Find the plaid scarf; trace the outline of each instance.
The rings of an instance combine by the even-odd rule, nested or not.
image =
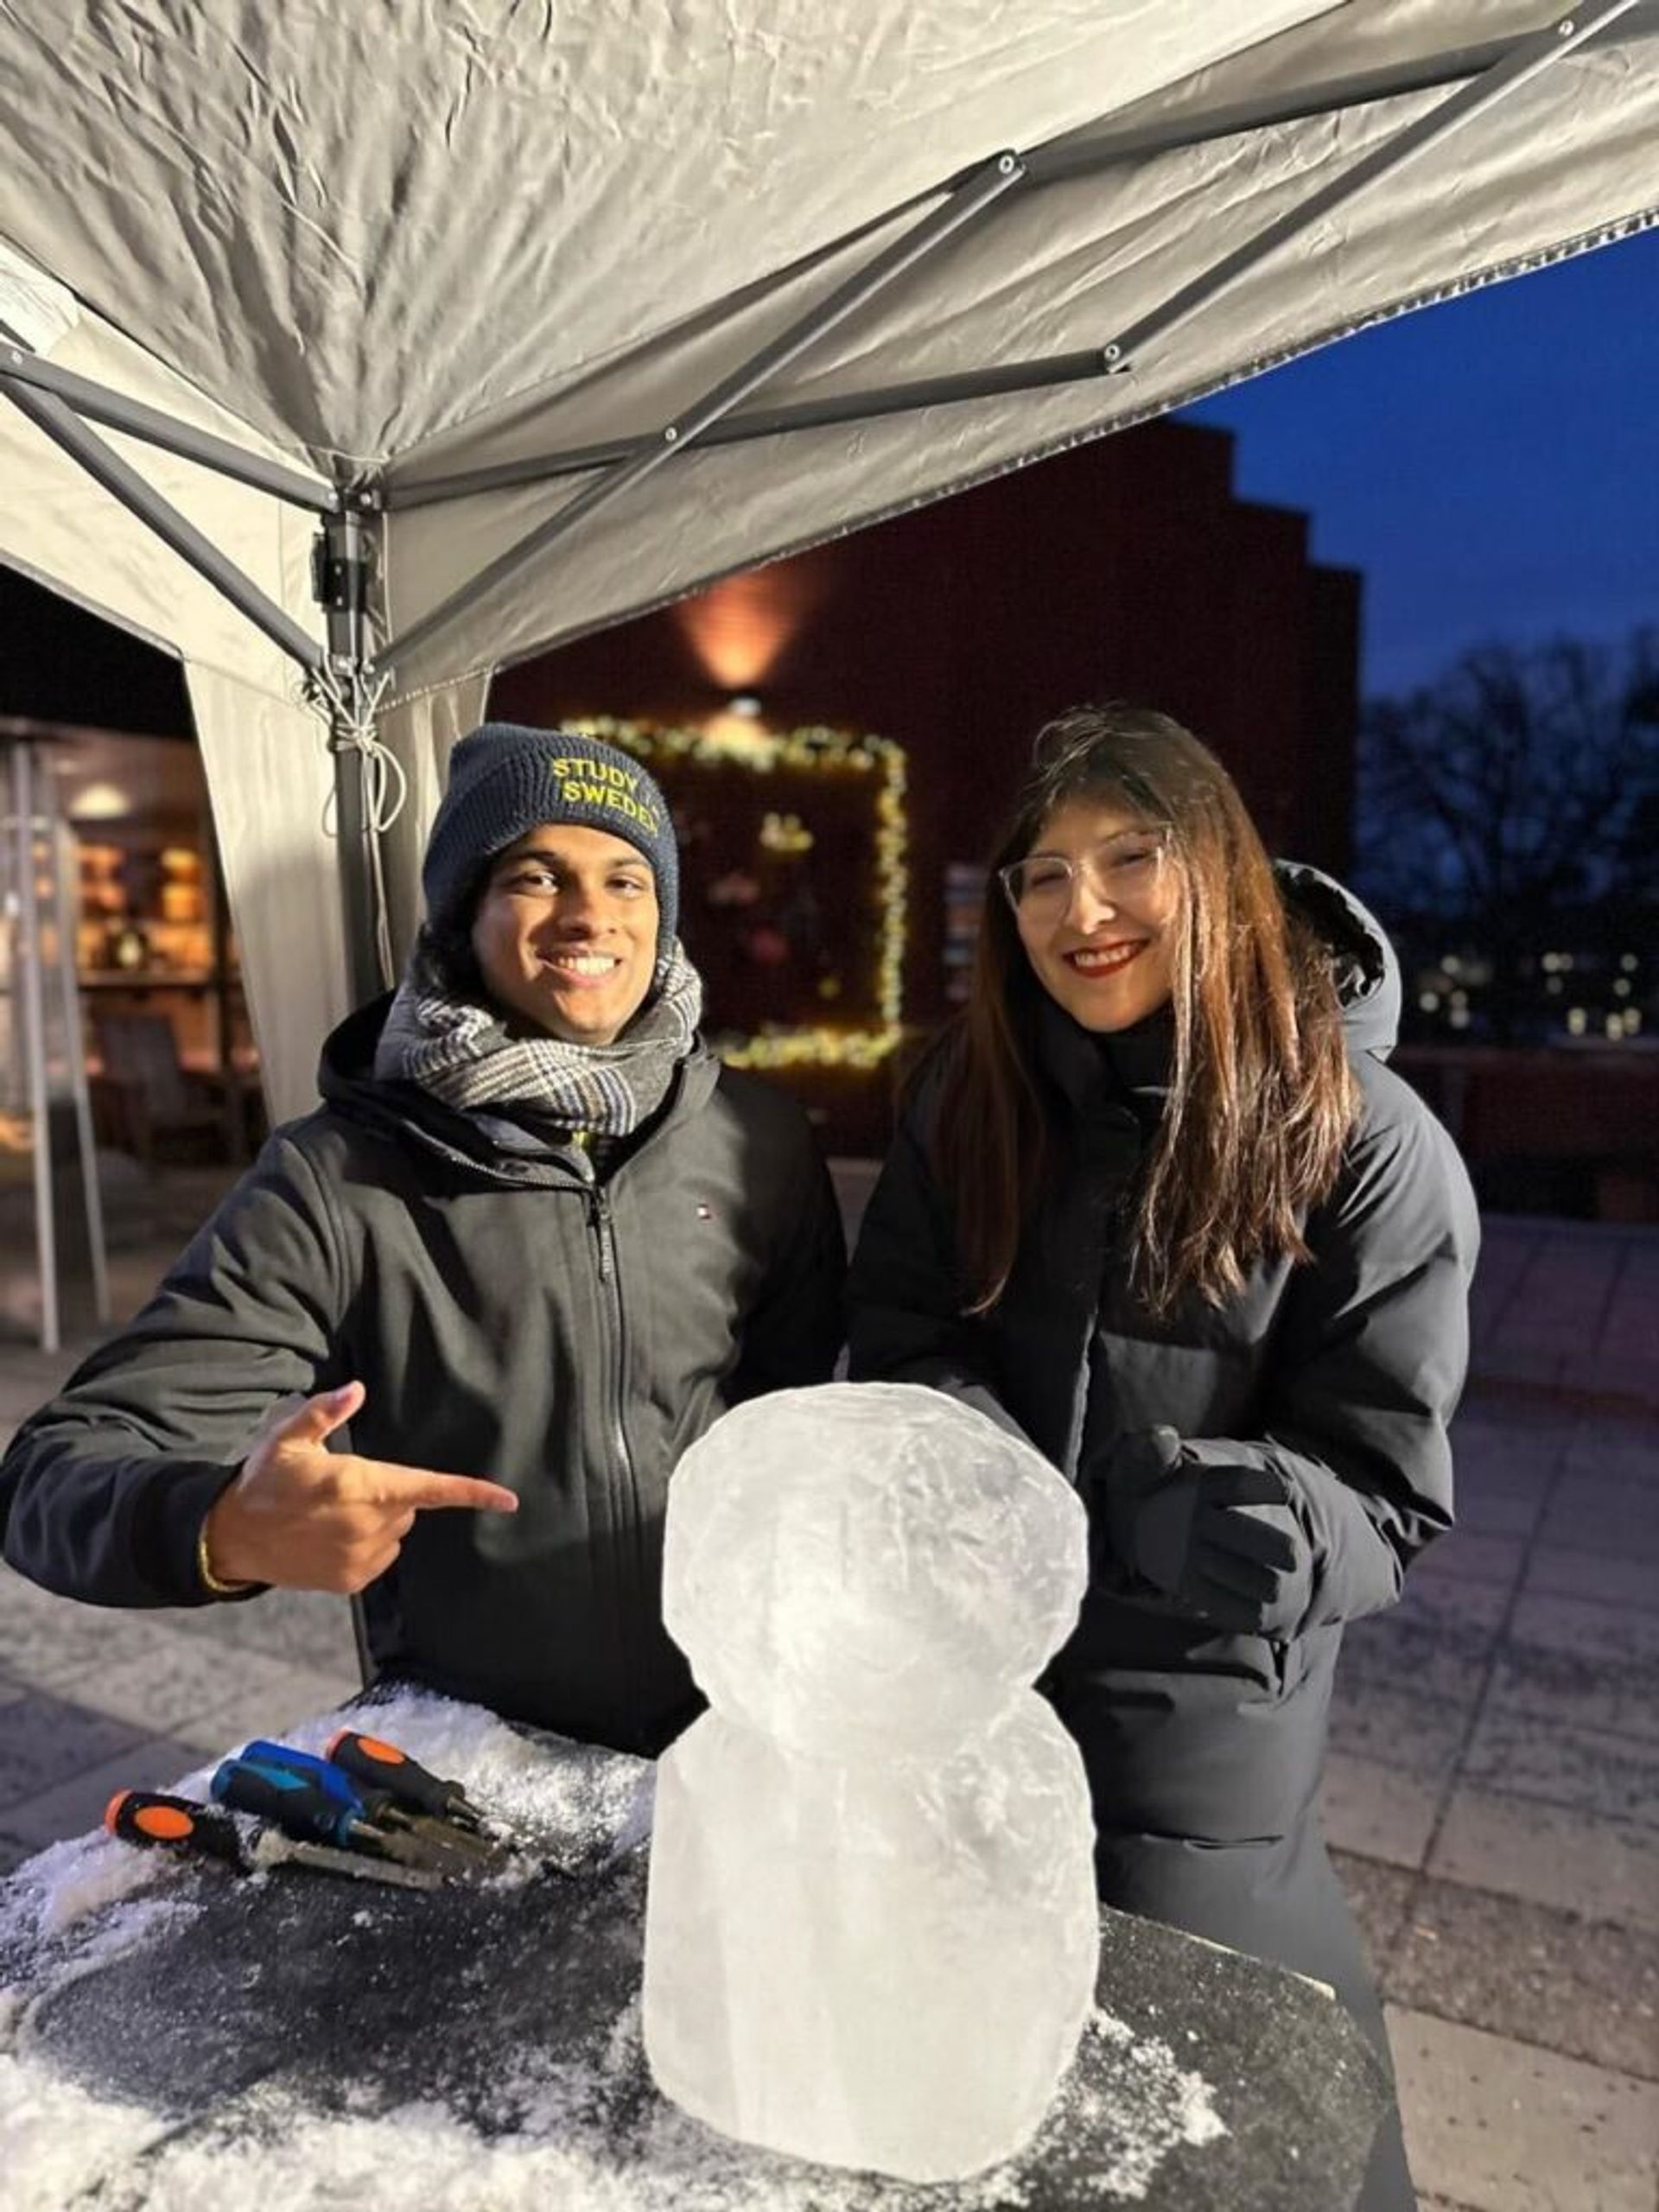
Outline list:
[[[413,1082],[460,1111],[481,1116],[521,1115],[603,1137],[626,1137],[648,1121],[665,1098],[677,1068],[694,1048],[702,1007],[702,981],[676,940],[666,970],[623,1036],[608,1045],[580,1045],[549,1035],[511,1036],[494,1009],[454,997],[446,988],[422,940],[418,940],[407,974],[393,1001],[376,1052],[376,1078]]]

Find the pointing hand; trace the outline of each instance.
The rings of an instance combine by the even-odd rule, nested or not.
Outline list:
[[[350,1594],[359,1591],[391,1567],[420,1511],[457,1508],[512,1513],[518,1505],[515,1494],[497,1483],[328,1451],[325,1440],[357,1414],[367,1395],[361,1382],[353,1382],[309,1399],[269,1427],[207,1517],[207,1557],[218,1580]]]

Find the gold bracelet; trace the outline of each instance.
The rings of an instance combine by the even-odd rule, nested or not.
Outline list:
[[[246,1581],[229,1582],[221,1580],[213,1573],[209,1557],[207,1519],[205,1516],[197,1537],[195,1558],[199,1578],[203,1587],[212,1597],[221,1598],[239,1595],[257,1586]]]

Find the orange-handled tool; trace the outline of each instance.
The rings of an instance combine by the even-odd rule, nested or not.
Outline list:
[[[327,1758],[356,1780],[388,1793],[396,1802],[478,1832],[485,1826],[481,1814],[467,1802],[461,1783],[435,1777],[393,1743],[348,1730],[339,1731],[327,1745]]]
[[[236,1826],[228,1817],[188,1800],[163,1794],[128,1789],[116,1793],[106,1808],[103,1824],[111,1834],[130,1843],[166,1846],[184,1853],[216,1859],[240,1871],[246,1871],[246,1856]]]

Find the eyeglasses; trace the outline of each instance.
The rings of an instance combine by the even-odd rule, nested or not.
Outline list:
[[[1018,918],[1038,923],[1058,922],[1070,911],[1080,874],[1099,901],[1116,908],[1143,905],[1160,881],[1171,842],[1168,824],[1153,824],[1122,831],[1104,840],[1077,863],[1058,854],[1034,854],[1002,868],[997,873],[1011,906]]]

